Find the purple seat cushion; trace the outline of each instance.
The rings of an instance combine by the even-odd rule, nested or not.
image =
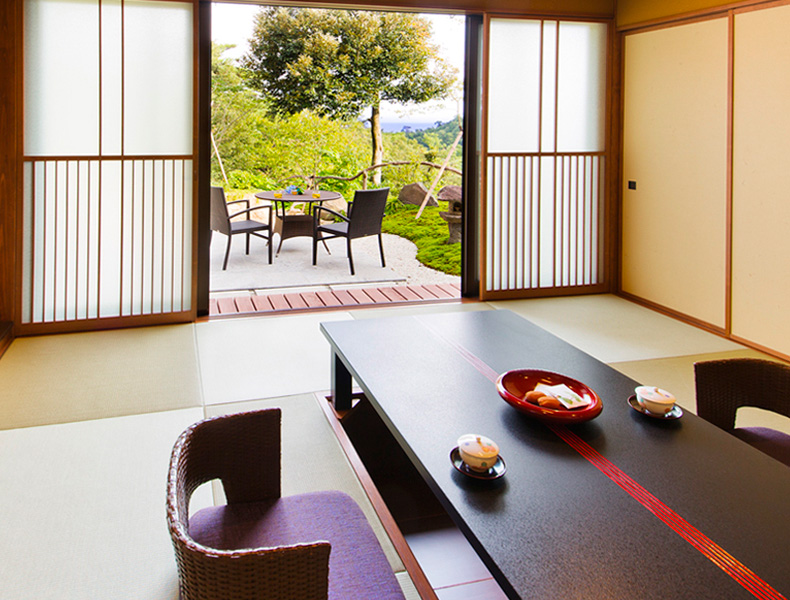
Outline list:
[[[790,466],[790,435],[769,428],[759,427],[751,427],[747,428],[737,428],[732,431],[732,434],[756,448],[789,466]]]
[[[206,508],[189,518],[189,536],[202,545],[222,550],[279,546],[320,541],[330,541],[328,598],[334,600],[372,598],[379,600],[404,600],[403,595],[386,557],[364,514],[354,500],[345,493],[334,491],[327,491],[285,497],[268,502],[238,504]]]

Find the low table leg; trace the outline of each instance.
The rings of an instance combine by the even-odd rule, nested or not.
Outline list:
[[[350,410],[352,405],[352,376],[340,358],[338,354],[333,352],[332,354],[331,377],[331,394],[333,405],[336,411],[343,411]]]

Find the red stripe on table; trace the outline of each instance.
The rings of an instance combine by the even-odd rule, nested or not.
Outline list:
[[[459,344],[447,337],[430,323],[419,317],[415,318],[424,325],[427,329],[454,349],[481,373],[493,382],[497,381],[499,374],[474,354]]]
[[[549,429],[585,458],[611,480],[716,565],[756,597],[766,600],[787,600],[786,598],[721,547],[693,526],[573,432],[563,426],[548,425]],[[485,377],[495,383],[500,374],[474,354],[459,344],[447,337],[443,333],[421,318],[417,318],[426,328],[453,348]]]
[[[550,429],[620,487],[714,563],[754,595],[760,598],[779,600],[785,598],[731,555],[690,524],[624,472],[571,431],[564,426],[548,425]]]

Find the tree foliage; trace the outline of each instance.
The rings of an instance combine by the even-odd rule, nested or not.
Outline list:
[[[452,120],[445,123],[440,122],[436,122],[436,126],[426,130],[408,131],[403,134],[408,138],[416,141],[426,147],[431,147],[436,145],[430,141],[431,135],[441,144],[449,147],[454,141],[460,131],[460,126],[458,120]]]
[[[305,186],[311,176],[355,173],[366,165],[365,129],[360,122],[344,122],[322,117],[308,111],[304,111],[295,115],[274,117],[263,122],[259,130],[261,145],[259,163],[278,183],[277,187],[282,187],[286,182]],[[338,182],[324,185],[325,189],[330,189],[351,194],[358,185]]]
[[[308,109],[322,116],[347,120],[358,118],[367,107],[371,108],[372,165],[383,161],[382,135],[379,115],[380,102],[384,100],[403,104],[418,103],[445,97],[450,91],[455,80],[454,70],[438,56],[436,46],[430,43],[431,26],[427,21],[414,14],[335,10],[264,7],[257,15],[249,51],[241,63],[250,72],[250,83],[268,99],[270,111],[279,114],[295,114]]]
[[[241,64],[250,71],[250,83],[271,100],[271,108],[278,113],[292,114],[309,109],[323,116],[344,119],[356,118],[367,108],[385,100],[400,103],[422,102],[446,96],[455,79],[453,71],[437,54],[437,48],[429,43],[431,28],[428,22],[416,15],[399,13],[266,7],[257,14],[251,47]]]
[[[212,51],[212,134],[229,180],[230,187],[268,189],[284,186],[293,177],[307,178],[312,175],[355,172],[366,164],[367,148],[365,142],[366,131],[362,123],[337,121],[306,111],[295,115],[270,116],[266,99],[247,86],[244,71],[221,55],[230,46],[216,46]],[[212,180],[216,183],[223,182],[217,155],[213,151]]]
[[[211,68],[212,76],[211,117],[213,140],[219,150],[221,159],[224,163],[226,173],[236,170],[251,170],[255,168],[258,158],[261,139],[256,135],[260,125],[267,115],[265,101],[253,90],[248,87],[240,71],[230,60],[222,58],[222,54],[234,46],[228,45],[213,45],[212,50],[212,59]],[[212,180],[217,181],[222,180],[216,152],[212,152]]]

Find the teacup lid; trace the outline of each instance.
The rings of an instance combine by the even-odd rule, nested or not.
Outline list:
[[[667,391],[654,386],[640,386],[635,389],[636,394],[640,397],[651,402],[671,404],[676,401],[674,395]]]
[[[497,444],[489,438],[478,434],[465,434],[458,438],[458,447],[464,451],[468,455],[480,458],[493,458],[499,454],[499,449]]]

